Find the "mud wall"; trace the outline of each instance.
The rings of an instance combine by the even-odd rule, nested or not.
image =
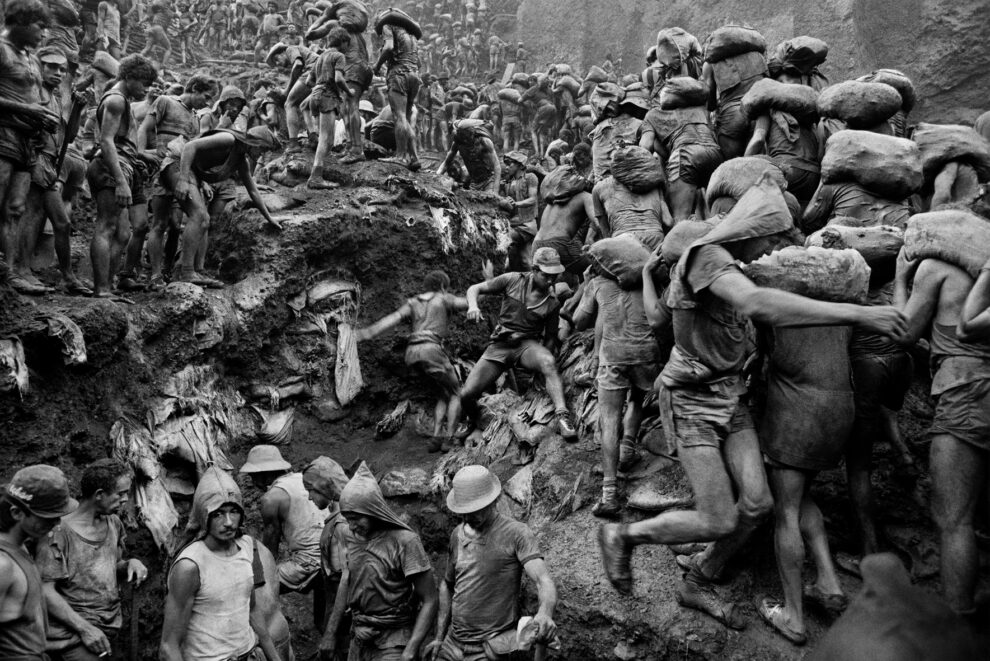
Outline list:
[[[990,41],[990,12],[986,0],[669,0],[661,3],[642,0],[523,0],[519,13],[519,38],[536,51],[535,63],[539,65],[562,59],[584,68],[601,62],[608,53],[622,59],[625,72],[638,72],[644,65],[644,53],[661,27],[680,26],[703,40],[710,31],[728,22],[746,22],[761,30],[771,45],[793,36],[807,34],[824,39],[830,45],[830,56],[823,70],[833,83],[880,68],[903,69],[917,85],[919,101],[910,121],[971,122],[983,111],[990,109]]]

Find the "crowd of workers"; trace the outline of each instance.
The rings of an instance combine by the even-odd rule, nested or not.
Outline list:
[[[911,83],[901,72],[885,70],[898,106],[871,123],[820,115],[801,99],[824,90],[825,43],[801,36],[770,48],[738,27],[731,50],[712,36],[705,45],[679,27],[662,29],[641,73],[623,76],[611,59],[581,75],[564,62],[537,68],[522,43],[512,48],[491,31],[485,0],[373,8],[360,1],[258,7],[249,2],[132,6],[109,0],[82,12],[66,0],[7,0],[0,56],[0,238],[15,290],[28,295],[52,292],[31,270],[38,240],[49,221],[66,292],[113,298],[126,291],[161,289],[171,279],[222,288],[205,270],[210,226],[242,185],[268,224],[278,229],[255,184],[258,159],[314,153],[308,189],[332,189],[324,171],[386,152],[414,172],[421,169],[421,149],[440,154],[436,173],[483,192],[511,218],[512,239],[503,274],[472,285],[459,297],[439,270],[396,312],[357,332],[359,341],[411,323],[406,359],[437,391],[432,451],[448,451],[463,441],[478,419],[478,398],[516,365],[539,374],[555,409],[554,427],[569,441],[579,435],[558,368],[557,344],[571,333],[595,328],[595,348],[587,379],[597,387],[603,479],[595,517],[622,518],[621,476],[640,462],[639,424],[655,393],[668,450],[683,466],[694,495],[694,509],[667,511],[647,520],[603,524],[598,540],[606,577],[621,594],[633,593],[632,553],[639,544],[667,544],[683,571],[677,600],[736,629],[747,624],[738,605],[722,599],[714,586],[757,527],[772,516],[782,598],[761,600],[758,615],[794,645],[806,642],[805,603],[839,615],[848,603],[809,484],[843,457],[864,560],[845,558],[843,568],[858,573],[883,546],[872,507],[871,462],[875,440],[887,439],[905,467],[916,464],[894,417],[914,376],[913,357],[927,353],[932,365],[931,508],[941,541],[942,596],[956,616],[976,618],[978,503],[985,493],[990,432],[990,263],[974,273],[946,260],[898,256],[885,269],[875,268],[864,304],[821,300],[754,283],[741,266],[796,244],[837,217],[903,230],[914,214],[943,208],[985,211],[984,170],[959,157],[901,196],[822,175],[831,137],[850,129],[891,139],[910,137]],[[455,474],[446,505],[464,521],[452,532],[446,573],[437,587],[422,541],[387,505],[367,465],[348,476],[334,460],[321,456],[296,473],[274,446],[255,446],[242,469],[266,495],[259,501],[264,528],[257,542],[243,530],[244,500],[230,474],[211,468],[197,485],[187,544],[171,561],[161,651],[162,659],[292,659],[288,627],[278,605],[281,591],[312,591],[324,658],[376,659],[501,659],[528,642],[554,644],[555,587],[531,530],[497,511],[500,482],[486,467],[470,466]],[[94,659],[119,653],[120,577],[141,582],[148,570],[126,554],[118,512],[131,487],[127,467],[106,459],[85,469],[75,502],[64,476],[52,466],[31,466],[15,474],[0,501],[0,657]],[[195,34],[217,52],[241,43],[274,72],[248,91],[196,72],[168,88],[159,86],[174,43]],[[443,345],[455,313],[480,322],[483,296],[500,297],[502,307],[488,346],[462,383]],[[91,247],[92,287],[73,272],[69,243],[75,200],[85,185],[97,208]],[[522,570],[536,583],[540,610],[527,626],[517,625]],[[140,16],[147,40],[140,55],[120,39],[124,16]],[[990,114],[977,120],[974,136],[990,140]],[[815,562],[814,582],[802,581],[806,554]]]

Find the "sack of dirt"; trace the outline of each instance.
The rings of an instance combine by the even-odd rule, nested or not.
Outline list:
[[[517,72],[512,75],[511,79],[511,83],[527,87],[529,86],[529,75],[525,73],[521,72]]]
[[[695,58],[700,60],[702,52],[700,43],[695,36],[678,27],[660,29],[657,35],[657,60],[659,64],[678,69],[687,61]]]
[[[617,237],[602,239],[594,243],[589,249],[589,253],[602,270],[605,276],[616,281],[624,289],[635,289],[642,283],[642,269],[651,256],[650,252],[641,242],[629,235],[622,235]]]
[[[384,25],[389,25],[396,26],[403,29],[418,39],[422,39],[422,30],[418,23],[407,13],[399,9],[390,8],[381,12],[378,16],[375,23],[375,31],[377,35],[382,36]]]
[[[684,220],[677,222],[665,237],[661,247],[661,255],[664,261],[671,266],[677,264],[682,256],[693,243],[706,235],[717,225],[721,218],[712,218],[703,221],[695,220]]]
[[[990,181],[990,143],[971,127],[959,125],[944,125],[920,123],[912,137],[920,149],[922,165],[926,182],[930,184],[948,162],[959,161],[971,165],[976,171],[980,182]]]
[[[636,194],[645,194],[662,186],[665,179],[664,166],[662,161],[653,157],[650,152],[640,146],[631,146],[618,149],[613,153],[611,170],[612,176],[632,192]]]
[[[608,81],[608,74],[601,68],[597,66],[591,66],[587,74],[584,79],[584,82],[589,83],[600,84]]]
[[[822,301],[862,303],[866,301],[870,276],[870,269],[862,255],[854,250],[832,250],[823,248],[790,246],[765,256],[742,267],[744,274],[758,286],[779,289]]]
[[[751,122],[773,110],[789,113],[802,124],[810,124],[818,121],[818,93],[812,88],[805,85],[784,83],[768,78],[763,78],[755,83],[745,94],[741,102],[742,111]]]
[[[765,53],[767,46],[765,38],[756,30],[750,26],[729,24],[714,30],[708,37],[704,46],[704,58],[706,62],[715,63],[735,56],[753,52]]]
[[[910,140],[864,131],[842,130],[832,135],[827,141],[825,153],[821,166],[822,183],[837,183],[850,182],[857,183],[876,195],[894,201],[901,201],[918,191],[924,183],[919,146]]]
[[[818,99],[818,108],[822,116],[842,120],[852,129],[868,129],[888,120],[901,109],[902,99],[896,89],[889,85],[881,83],[850,80],[833,85],[822,91]]]
[[[958,266],[975,278],[983,267],[990,259],[990,220],[964,209],[948,209],[913,215],[910,220],[904,236],[904,244],[905,254],[908,259],[937,259]]]
[[[666,110],[700,106],[704,106],[707,102],[709,94],[708,86],[703,82],[689,76],[679,76],[670,79],[665,83],[660,93],[660,108]]]
[[[580,89],[581,85],[572,75],[562,75],[554,82],[553,89],[554,92],[559,94],[561,91],[566,90],[571,93],[572,96],[576,97]]]
[[[335,3],[331,8],[331,12],[332,17],[337,19],[341,27],[346,29],[353,34],[357,34],[362,33],[367,30],[369,22],[369,17],[367,8],[363,2],[355,2],[352,0],[342,0]]]
[[[913,108],[916,102],[916,93],[912,82],[903,72],[893,69],[880,69],[855,79],[862,82],[880,83],[888,85],[894,88],[898,92],[901,97],[901,110],[905,113],[909,113]]]
[[[851,227],[831,224],[807,237],[805,247],[819,247],[837,250],[852,249],[860,253],[871,268],[878,264],[895,260],[904,242],[904,230],[893,226]]]
[[[586,190],[588,182],[572,165],[566,164],[558,167],[545,176],[539,193],[546,204],[566,204],[573,196]]]
[[[787,183],[783,172],[767,158],[750,156],[751,157],[738,157],[724,162],[716,168],[711,177],[706,192],[706,201],[709,206],[717,199],[721,197],[727,197],[737,200],[766,174],[770,174],[774,181],[782,190],[786,189]]]
[[[589,101],[592,108],[593,114],[597,121],[607,117],[613,117],[617,115],[619,106],[625,95],[625,90],[614,83],[600,83],[592,93]]]
[[[518,90],[511,87],[507,87],[498,91],[497,96],[499,100],[505,101],[517,104],[521,103],[521,94]]]
[[[793,71],[802,75],[811,75],[817,67],[824,63],[827,57],[829,48],[825,42],[819,39],[805,35],[792,38],[781,43],[775,48],[773,53],[768,59],[768,64],[772,77],[778,71]]]

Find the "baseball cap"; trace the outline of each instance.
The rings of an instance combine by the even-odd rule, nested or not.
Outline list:
[[[19,505],[34,515],[43,518],[58,518],[69,514],[78,507],[78,502],[70,496],[68,482],[63,472],[54,466],[39,464],[26,467],[17,472],[5,488],[5,493]]]
[[[533,261],[533,265],[543,272],[549,274],[562,274],[566,268],[562,265],[559,254],[553,247],[541,247],[534,252]]]
[[[57,46],[49,45],[38,50],[36,54],[39,61],[43,62],[56,63],[62,62],[63,63],[68,64],[68,58],[63,50]]]
[[[520,164],[525,165],[527,161],[527,156],[523,152],[517,151],[511,151],[504,154],[504,160],[509,160],[514,161]]]

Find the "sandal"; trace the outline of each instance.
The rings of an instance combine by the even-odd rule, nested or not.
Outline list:
[[[73,278],[64,281],[64,289],[68,295],[77,296],[91,296],[93,292],[91,288],[87,286],[77,278]]]
[[[676,597],[679,605],[706,613],[727,627],[737,630],[744,630],[747,624],[741,608],[735,603],[722,600],[711,585],[697,580],[689,575],[680,583]]]
[[[837,617],[845,611],[849,602],[848,597],[844,594],[831,594],[823,592],[816,584],[810,584],[803,587],[803,596],[808,602],[817,606],[833,617]]]
[[[9,284],[19,293],[32,296],[41,295],[53,292],[55,290],[39,282],[33,282],[22,276],[15,276],[9,279]]]
[[[805,633],[796,631],[789,627],[784,618],[784,609],[783,604],[776,600],[764,597],[761,601],[758,611],[762,619],[782,636],[795,645],[799,646],[804,645],[807,641],[807,637]]]

